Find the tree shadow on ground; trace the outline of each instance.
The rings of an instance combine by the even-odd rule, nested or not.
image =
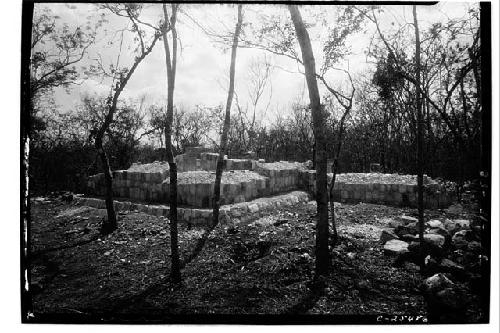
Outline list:
[[[323,279],[320,279],[309,282],[309,289],[308,293],[301,298],[299,302],[288,308],[283,313],[289,315],[298,314],[302,314],[306,313],[309,309],[313,308],[320,298],[325,295],[326,285]]]
[[[166,289],[176,289],[182,287],[182,282],[179,284],[174,284],[171,280],[170,275],[149,286],[145,289],[137,293],[130,295],[130,294],[118,299],[112,300],[112,305],[109,311],[113,313],[128,309],[132,307],[139,307],[148,296],[160,293]],[[184,259],[181,258],[180,267],[181,271],[190,263],[201,253],[210,235],[216,227],[211,226],[207,226],[201,238],[197,242],[192,252]]]

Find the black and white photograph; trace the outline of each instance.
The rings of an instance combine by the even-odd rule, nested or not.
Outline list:
[[[478,324],[487,329],[498,317],[498,245],[498,191],[498,170],[492,164],[497,155],[498,121],[498,93],[491,85],[498,80],[498,59],[492,57],[499,31],[492,40],[492,18],[499,19],[490,2],[235,1],[231,2],[47,2],[23,0],[16,15],[22,14],[20,33],[20,125],[20,216],[18,228],[20,261],[19,282],[9,287],[20,291],[20,323],[81,324],[395,325]]]

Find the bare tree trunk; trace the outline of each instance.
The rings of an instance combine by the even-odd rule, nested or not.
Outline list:
[[[169,20],[166,4],[163,4],[163,8],[165,23],[165,27],[163,30],[163,42],[166,56],[167,78],[167,116],[165,128],[165,148],[167,160],[169,164],[169,170],[170,184],[169,188],[170,200],[170,236],[171,258],[171,268],[170,277],[175,284],[181,282],[180,263],[178,245],[178,229],[177,206],[177,168],[172,149],[172,133],[173,111],[173,97],[175,85],[177,47],[177,35],[175,26],[178,4],[172,4],[172,15]],[[172,56],[168,42],[167,27],[167,22],[169,22],[172,35]]]
[[[424,239],[423,235],[424,233],[424,213],[423,190],[423,165],[424,161],[423,150],[423,145],[424,141],[423,134],[423,126],[422,107],[420,74],[421,76],[420,51],[420,40],[418,23],[417,19],[416,4],[413,7],[413,13],[416,43],[415,57],[416,73],[416,95],[417,117],[417,177],[418,199],[419,240],[420,244],[420,269],[422,273],[425,271],[425,262]]]
[[[103,223],[101,227],[101,234],[108,234],[112,232],[117,229],[117,224],[116,213],[114,209],[113,201],[112,186],[112,175],[107,154],[103,148],[102,141],[102,137],[98,137],[100,138],[96,138],[95,145],[102,163],[105,181],[105,202],[107,213],[107,219],[103,220]]]
[[[242,7],[241,3],[238,7],[238,20],[235,28],[235,32],[233,37],[233,41],[231,55],[230,73],[228,95],[226,105],[225,116],[221,138],[221,142],[219,150],[219,154],[216,167],[216,176],[214,185],[213,200],[213,214],[212,227],[214,227],[218,224],[220,204],[220,187],[223,169],[223,159],[227,149],[227,140],[230,123],[230,115],[231,105],[234,93],[234,85],[235,69],[236,53],[238,45],[239,36],[241,31],[242,21]]]
[[[332,172],[333,174],[332,179],[329,185],[329,195],[330,211],[332,230],[333,234],[332,235],[332,247],[336,246],[338,242],[338,233],[336,223],[335,211],[335,207],[333,195],[333,191],[335,184],[337,171],[336,162],[337,164],[337,159],[335,159],[332,165]]]
[[[338,241],[338,233],[336,224],[335,211],[335,207],[333,195],[333,192],[336,180],[336,176],[338,171],[338,161],[342,145],[343,135],[345,120],[351,110],[351,106],[345,109],[339,123],[339,127],[337,145],[335,153],[334,160],[332,166],[332,179],[329,185],[329,194],[330,212],[332,228],[333,232],[332,239],[332,246],[336,246]]]
[[[315,278],[326,275],[329,271],[330,267],[330,256],[328,244],[329,237],[328,220],[327,162],[326,147],[326,117],[321,105],[319,93],[316,78],[315,61],[309,36],[304,24],[300,13],[296,5],[290,5],[288,6],[301,50],[309,96],[313,122],[313,130],[316,143],[315,159],[316,179],[317,222],[316,233],[316,246],[315,253],[316,257]]]
[[[115,112],[116,112],[118,100],[123,90],[140,63],[144,60],[146,56],[150,54],[154,47],[160,35],[156,34],[148,48],[142,48],[142,51],[140,55],[134,58],[134,62],[129,71],[123,76],[117,78],[116,84],[112,91],[112,95],[109,96],[106,104],[108,110],[103,123],[97,131],[95,137],[95,146],[102,163],[106,189],[105,198],[107,213],[107,220],[104,220],[101,231],[104,235],[113,232],[117,227],[117,222],[116,215],[113,204],[112,181],[112,176],[108,158],[103,146],[103,139],[106,132],[112,123]]]
[[[492,96],[491,82],[492,77],[491,50],[491,43],[487,42],[491,40],[491,31],[488,26],[488,20],[491,16],[491,5],[488,3],[480,3],[480,17],[481,61],[485,70],[480,72],[476,77],[477,92],[479,99],[478,107],[482,108],[480,118],[481,123],[480,138],[480,154],[481,168],[479,176],[480,185],[481,189],[479,195],[480,213],[482,228],[481,236],[482,246],[481,273],[482,278],[481,289],[481,303],[484,315],[483,320],[487,323],[490,319],[489,313],[491,298],[491,218],[491,208],[492,202],[491,197],[492,151],[491,147],[492,133],[492,110],[491,106]]]

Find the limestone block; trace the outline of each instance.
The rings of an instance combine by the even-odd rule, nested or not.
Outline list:
[[[226,183],[222,183],[224,184],[221,184],[221,197],[225,197],[227,198],[231,197],[230,188],[230,184]]]
[[[133,187],[129,189],[129,197],[133,199],[137,199],[137,196],[136,191],[137,193],[137,188]]]
[[[99,209],[103,209],[106,208],[105,202],[106,201],[102,200],[97,199],[95,202],[95,207]]]
[[[258,197],[259,195],[259,186],[257,182],[257,180],[252,180],[251,183],[251,187],[252,191],[251,195],[252,199]]]
[[[162,200],[162,192],[157,190],[157,188],[152,188],[151,191],[151,200],[155,202],[161,202]]]
[[[124,201],[126,202],[122,202],[122,211],[129,211],[131,208],[131,202],[129,201]]]
[[[360,198],[360,193],[358,191],[354,190],[350,191],[349,195],[350,199],[352,199],[359,200]]]
[[[394,239],[398,239],[398,236],[394,233],[394,229],[390,228],[386,229],[383,229],[380,235],[380,243],[384,244],[389,241]]]
[[[259,190],[264,191],[266,188],[266,179],[258,179],[257,182],[257,186]]]
[[[183,216],[183,220],[187,222],[189,222],[193,216],[193,214],[192,209],[184,209]]]
[[[237,195],[234,200],[235,203],[241,203],[246,201],[244,196],[240,194],[241,195]]]
[[[168,198],[169,196],[170,190],[169,192],[170,186],[170,184],[166,182],[163,182],[161,185],[161,191],[163,192],[164,196]]]
[[[123,208],[123,202],[118,201],[114,201],[114,207],[116,211],[121,211],[125,210]]]
[[[291,196],[290,197],[290,202],[293,204],[298,204],[299,202],[299,200],[297,196],[293,195]]]
[[[229,185],[229,191],[231,198],[235,198],[236,196],[240,194],[241,190],[240,186],[241,185],[232,183],[230,184]]]
[[[185,193],[188,198],[189,196],[189,200],[195,202],[196,202],[197,196],[197,189],[196,184],[186,184],[185,189]]]
[[[127,179],[131,181],[132,185],[137,179],[137,172],[128,172],[127,177]]]
[[[229,212],[230,216],[235,217],[241,217],[243,213],[240,207],[235,205],[236,206],[231,207]]]
[[[425,223],[426,225],[427,226],[431,228],[444,228],[444,227],[443,223],[440,220],[434,219]]]
[[[163,176],[162,172],[156,172],[151,174],[151,181],[156,184],[156,183],[160,183],[162,182],[164,177]]]
[[[400,240],[394,239],[392,239],[385,243],[384,248],[383,246],[385,254],[390,255],[397,255],[408,252],[408,243],[405,242]]]
[[[433,234],[425,234],[424,237],[424,242],[431,244],[440,248],[443,247],[443,246],[445,242],[445,237],[441,235],[431,233]]]
[[[137,208],[138,211],[143,213],[148,214],[149,210],[149,206],[144,204],[139,204]]]
[[[255,203],[253,203],[248,205],[248,211],[253,214],[254,213],[258,212],[259,210],[259,208],[257,204]]]
[[[265,201],[260,201],[256,202],[258,206],[260,211],[267,209],[269,207],[269,203]]]
[[[212,214],[214,213],[210,210],[209,210],[203,209],[205,210],[201,210],[201,217],[203,220],[210,221],[212,218]]]
[[[255,197],[254,194],[256,191],[255,187],[254,186],[253,182],[249,181],[245,183],[248,185],[246,186],[245,199],[246,197],[249,201],[250,200]]]

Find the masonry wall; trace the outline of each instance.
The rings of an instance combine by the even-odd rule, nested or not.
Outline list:
[[[220,222],[228,221],[236,219],[245,221],[265,215],[267,211],[281,207],[293,206],[310,200],[309,193],[299,191],[295,191],[286,194],[265,198],[261,198],[251,201],[221,206],[220,213]],[[151,215],[169,217],[169,207],[166,205],[155,205],[131,202],[129,201],[114,201],[115,210],[122,211],[136,211]],[[191,224],[204,224],[211,223],[212,219],[212,210],[186,207],[178,207],[178,218],[180,222]],[[101,209],[105,209],[105,199],[93,198],[77,197],[75,201],[76,205],[83,205]]]
[[[341,202],[347,202],[354,203],[361,202],[392,205],[395,206],[406,206],[417,207],[417,184],[387,183],[352,183],[336,181],[333,192],[334,200]],[[436,183],[424,185],[424,204],[426,208],[444,208],[456,201],[456,197],[454,193],[447,192],[443,187]],[[314,194],[316,187],[315,179],[316,171],[314,170],[300,171],[300,188]],[[328,182],[330,182],[333,176],[332,174],[328,174]]]
[[[315,195],[315,171],[307,169],[303,163],[285,161],[270,163],[248,159],[225,159],[225,168],[221,184],[221,203],[225,205],[251,201],[258,198],[301,189]],[[417,206],[417,185],[412,175],[364,174],[340,174],[337,179],[333,192],[334,200],[342,202],[362,202],[402,206]],[[176,157],[179,169],[178,178],[178,203],[183,206],[205,208],[212,207],[213,185],[215,178],[215,170],[218,154],[208,152],[203,148],[196,147],[184,154]],[[129,170],[113,171],[113,191],[115,196],[143,202],[168,204],[170,189],[168,164],[159,162],[144,165],[134,164]],[[448,192],[439,184],[430,180],[425,186],[424,201],[427,208],[437,208],[446,207],[456,200],[455,194]],[[103,173],[88,178],[89,194],[104,195],[105,190]],[[328,174],[328,181],[331,182],[332,174]],[[349,175],[357,177],[345,177]]]

